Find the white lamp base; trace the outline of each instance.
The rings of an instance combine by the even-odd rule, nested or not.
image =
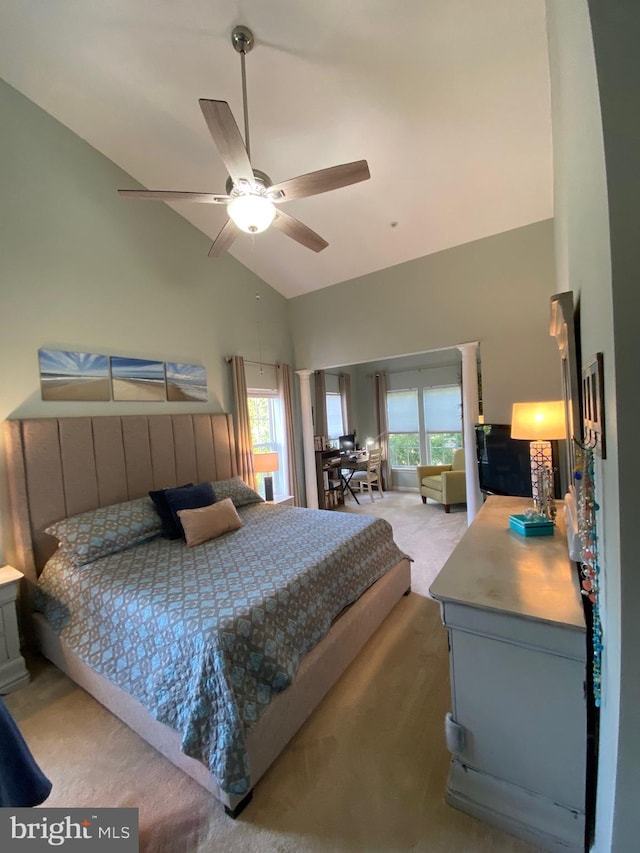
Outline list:
[[[553,502],[553,493],[550,494],[546,480],[548,472],[552,470],[552,450],[550,441],[530,441],[530,448],[531,481],[532,489],[532,497],[535,511],[542,515],[548,515],[549,501]]]

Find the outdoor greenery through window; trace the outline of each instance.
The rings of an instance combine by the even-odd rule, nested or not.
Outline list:
[[[268,396],[261,390],[259,396],[248,393],[247,402],[251,426],[253,453],[278,452],[280,460],[280,467],[278,471],[273,473],[274,490],[276,494],[284,494],[283,456],[284,436],[281,402],[276,392]],[[264,494],[263,482],[264,474],[256,473],[256,484],[260,493]]]
[[[451,464],[453,459],[453,454],[454,450],[462,446],[462,433],[433,433],[427,435],[430,461],[429,464],[436,465]]]
[[[392,467],[414,467],[420,463],[420,443],[418,433],[412,434],[396,434],[389,434],[389,456]]]
[[[425,389],[423,398],[426,452],[427,464],[437,465],[444,464],[451,464],[454,450],[462,446],[462,422],[461,413],[462,409],[460,387],[456,385],[452,385]]]
[[[420,464],[420,441],[418,411],[418,394],[417,389],[387,391],[387,405],[389,460],[392,467],[411,467]]]

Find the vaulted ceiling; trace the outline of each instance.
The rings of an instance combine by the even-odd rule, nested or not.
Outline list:
[[[0,76],[127,172],[145,188],[224,193],[227,173],[209,134],[197,101],[202,98],[228,101],[239,127],[244,134],[240,58],[230,43],[233,26],[244,23],[254,31],[256,45],[246,59],[252,165],[276,182],[338,163],[367,159],[371,180],[286,204],[286,211],[327,239],[329,247],[316,254],[273,228],[255,237],[241,234],[230,253],[288,298],[552,216],[551,124],[544,0],[212,0],[2,0],[0,35]],[[224,206],[178,202],[172,207],[213,240],[227,219]],[[122,198],[122,204],[156,204]]]

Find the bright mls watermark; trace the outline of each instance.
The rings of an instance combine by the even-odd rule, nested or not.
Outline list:
[[[138,826],[138,810],[134,808],[105,808],[71,809],[42,807],[33,809],[25,808],[0,808],[0,850],[10,853],[38,853],[44,851],[61,850],[66,852],[99,853],[139,853]]]

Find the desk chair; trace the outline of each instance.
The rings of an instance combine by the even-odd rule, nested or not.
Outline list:
[[[372,502],[374,501],[373,492],[373,486],[376,486],[381,496],[384,497],[380,472],[382,459],[381,458],[381,452],[378,448],[370,451],[368,455],[366,471],[356,471],[350,481],[351,487],[359,486],[360,492],[368,490]]]

